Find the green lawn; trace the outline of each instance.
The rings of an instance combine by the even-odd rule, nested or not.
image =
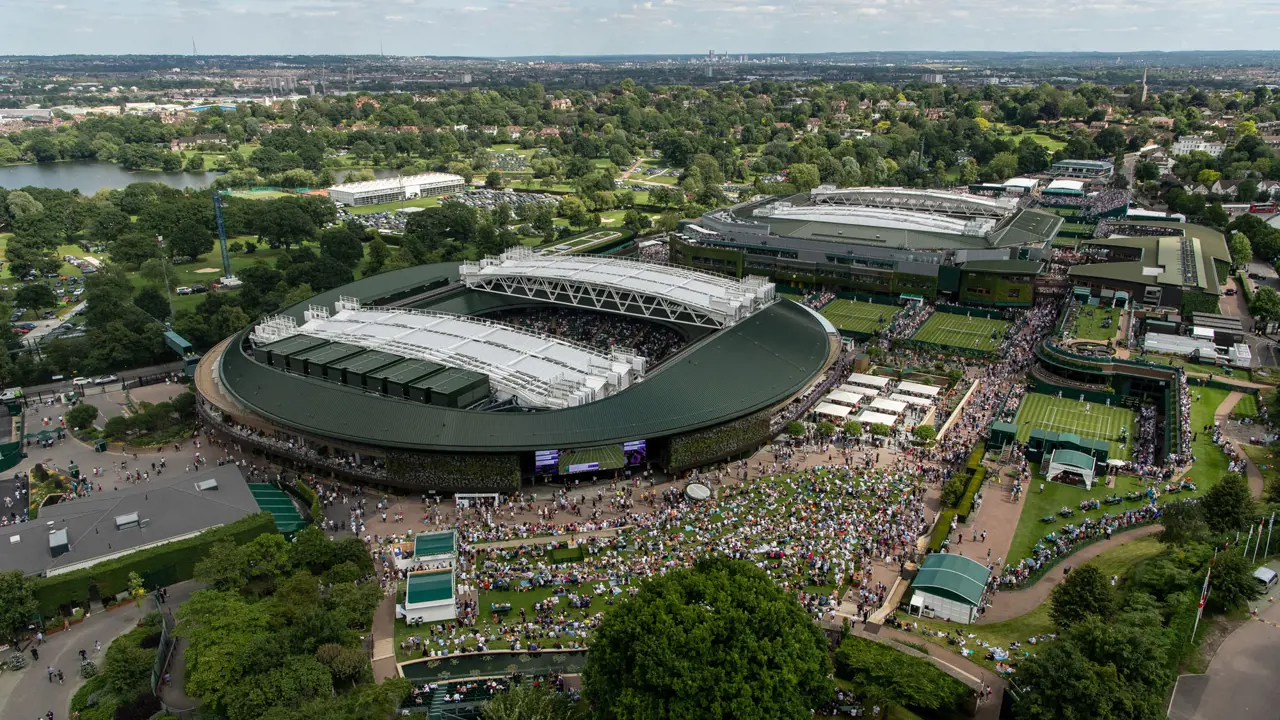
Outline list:
[[[838,329],[867,334],[875,333],[887,326],[897,312],[899,308],[876,304],[838,298],[824,306],[820,313],[834,324]]]
[[[935,311],[911,338],[921,342],[987,352],[995,351],[1009,326],[1008,322],[1001,320],[967,316]]]
[[[1257,398],[1249,393],[1242,396],[1233,409],[1232,413],[1238,417],[1247,418],[1252,418],[1257,416],[1259,411]]]
[[[1100,500],[1113,493],[1123,497],[1126,492],[1146,490],[1146,485],[1134,476],[1121,475],[1117,479],[1115,488],[1107,488],[1099,484],[1089,491],[1077,486],[1047,483],[1043,494],[1037,489],[1042,478],[1037,475],[1028,489],[1006,563],[1015,563],[1030,554],[1031,550],[1043,537],[1067,524],[1077,524],[1085,517],[1096,518],[1105,513],[1137,507],[1141,502],[1125,502],[1113,506],[1101,505],[1099,509],[1083,512],[1077,507],[1082,500],[1093,498]],[[1211,433],[1199,432],[1193,443],[1193,451],[1196,461],[1187,475],[1197,484],[1197,491],[1161,495],[1157,503],[1200,496],[1226,472],[1227,458],[1213,443]],[[1214,412],[1228,393],[1224,390],[1192,387],[1191,392],[1193,401],[1191,423],[1193,431],[1212,423]],[[1064,519],[1055,513],[1064,505],[1076,511],[1072,517]],[[1040,518],[1053,514],[1053,523],[1042,523]]]
[[[1243,450],[1250,460],[1259,470],[1263,478],[1264,488],[1275,487],[1280,480],[1280,469],[1277,465],[1274,451],[1269,447],[1246,444],[1242,444],[1238,446]]]
[[[430,197],[409,199],[402,202],[394,202],[370,205],[356,206],[345,208],[353,214],[368,214],[385,211],[390,212],[406,207],[414,207],[423,208],[440,206],[441,196],[428,196]]]
[[[1119,329],[1121,316],[1123,311],[1118,309],[1095,307],[1086,305],[1079,309],[1072,332],[1075,338],[1080,339],[1104,342],[1114,339]],[[1110,327],[1102,327],[1104,321],[1110,317]]]
[[[969,659],[989,669],[994,669],[995,663],[985,658],[985,649],[974,644],[979,639],[992,646],[1007,648],[1014,641],[1023,643],[1023,651],[1031,650],[1027,642],[1030,638],[1055,632],[1049,613],[1049,604],[1045,602],[1027,614],[997,623],[966,626],[966,634],[972,633],[975,637],[967,645],[975,650]],[[1157,555],[1163,548],[1155,537],[1144,537],[1105,552],[1086,563],[1096,567],[1109,577],[1113,575],[1125,576],[1141,563]],[[911,617],[910,622],[918,622],[921,628],[953,634],[959,625],[945,621]],[[947,639],[926,635],[921,638],[957,654],[960,648],[948,644]]]
[[[1130,448],[1117,442],[1125,428],[1130,442],[1136,441],[1135,415],[1133,411],[1123,407],[1084,402],[1067,397],[1062,398],[1038,393],[1028,393],[1021,402],[1015,421],[1018,426],[1017,441],[1026,443],[1031,433],[1036,428],[1054,432],[1071,432],[1086,438],[1100,439],[1111,443],[1110,458],[1127,459],[1131,456]]]

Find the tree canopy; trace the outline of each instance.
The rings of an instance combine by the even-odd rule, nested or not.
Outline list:
[[[668,718],[672,717],[725,718],[806,718],[832,694],[831,667],[823,636],[801,606],[762,571],[749,563],[716,557],[647,581],[636,596],[622,601],[607,614],[594,636],[584,675],[584,692],[601,718]]]

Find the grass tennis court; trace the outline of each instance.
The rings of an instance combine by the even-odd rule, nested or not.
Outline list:
[[[917,331],[911,338],[916,341],[985,352],[994,352],[999,346],[1009,326],[1008,322],[1002,320],[973,317],[942,312],[935,312]]]
[[[1026,443],[1033,429],[1039,428],[1048,431],[1074,433],[1083,437],[1111,442],[1110,458],[1126,460],[1130,458],[1130,448],[1117,442],[1122,428],[1126,428],[1131,442],[1135,439],[1137,430],[1134,412],[1126,408],[1057,397],[1038,393],[1028,393],[1022,401],[1015,420],[1018,426],[1017,441]]]
[[[1104,342],[1114,339],[1119,329],[1121,313],[1120,309],[1089,306],[1082,306],[1079,310],[1074,322],[1073,333],[1077,339],[1099,341]],[[1110,318],[1110,327],[1103,327],[1104,322]]]
[[[820,313],[839,329],[852,332],[872,334],[884,328],[898,311],[897,307],[843,299],[835,299],[822,308]]]
[[[559,458],[559,472],[563,475],[571,474],[575,472],[585,472],[611,470],[625,467],[626,461],[621,447],[616,445],[561,451]],[[594,463],[595,467],[589,467]]]

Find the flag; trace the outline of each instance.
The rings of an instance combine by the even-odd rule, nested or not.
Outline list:
[[[1209,580],[1211,572],[1211,566],[1206,574],[1198,606],[1199,610],[1203,610],[1204,607],[1207,601],[1208,590],[1209,586]]]

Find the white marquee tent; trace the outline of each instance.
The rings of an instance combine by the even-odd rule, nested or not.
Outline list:
[[[908,407],[907,403],[899,401],[882,398],[876,398],[870,403],[870,407],[878,411],[886,412],[895,415],[899,415]]]
[[[851,408],[845,406],[828,403],[820,403],[813,408],[813,412],[823,415],[843,420],[852,412]]]
[[[849,383],[882,389],[887,386],[889,382],[888,378],[879,377],[857,373],[852,373],[848,379]]]
[[[898,422],[898,419],[894,416],[867,410],[863,410],[855,419],[859,422],[867,425],[879,423],[885,425],[892,426]]]
[[[836,390],[829,393],[824,399],[832,403],[856,407],[862,401],[864,396]]]
[[[935,386],[903,381],[896,390],[901,393],[908,393],[930,397],[936,397],[939,393],[941,389]]]
[[[901,402],[920,407],[926,407],[933,404],[933,400],[910,395],[906,395],[899,393],[895,393],[890,396],[889,400]]]

